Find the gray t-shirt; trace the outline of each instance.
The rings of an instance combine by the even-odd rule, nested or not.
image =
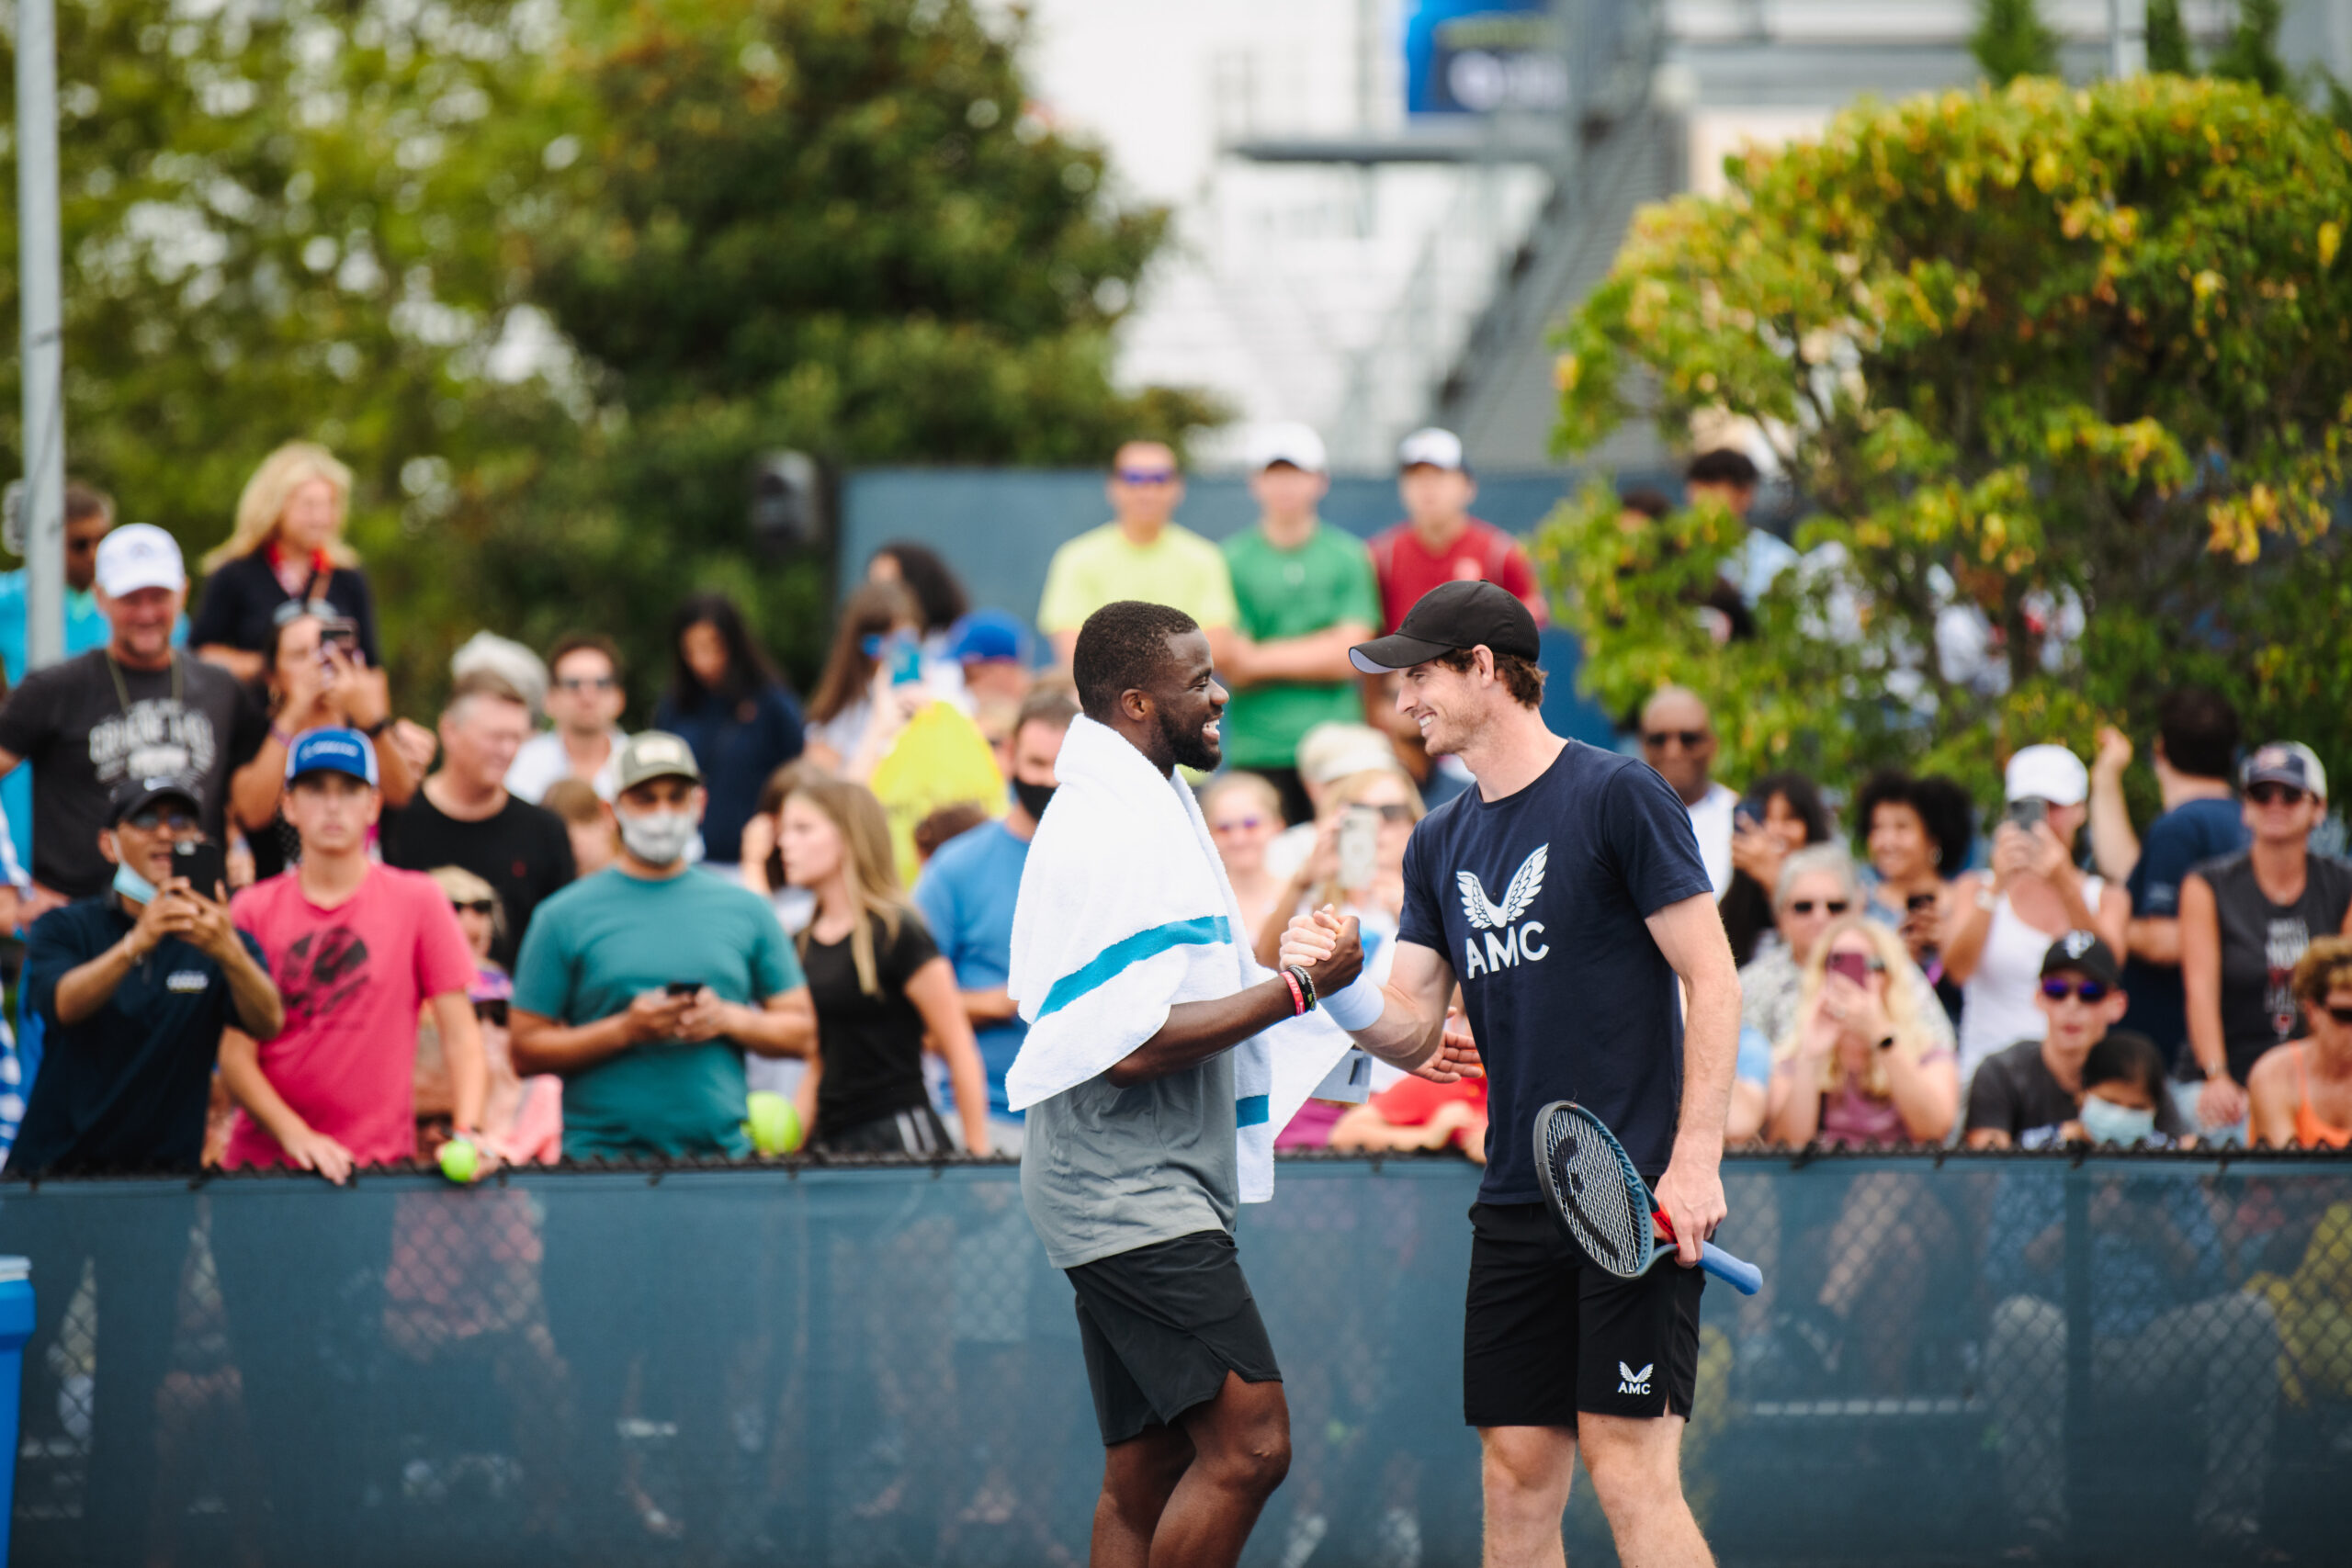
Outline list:
[[[1022,1156],[1022,1188],[1026,1207],[1053,1266],[1065,1269],[1188,1235],[1233,1228],[1238,1199],[1234,1066],[1229,1051],[1194,1067],[1120,1090],[1100,1076],[1029,1108]]]

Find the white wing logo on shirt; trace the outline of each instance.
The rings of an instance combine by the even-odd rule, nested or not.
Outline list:
[[[1466,918],[1474,930],[1503,930],[1524,915],[1542,888],[1548,859],[1548,842],[1536,848],[1512,876],[1499,906],[1489,898],[1477,874],[1467,870],[1457,872],[1457,883]]]

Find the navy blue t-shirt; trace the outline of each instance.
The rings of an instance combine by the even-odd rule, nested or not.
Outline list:
[[[1663,1175],[1671,1152],[1680,1097],[1681,1024],[1676,976],[1644,921],[1663,907],[1712,891],[1686,807],[1646,763],[1571,740],[1544,773],[1515,795],[1489,803],[1474,787],[1432,813],[1415,829],[1404,860],[1406,892],[1398,939],[1442,953],[1462,986],[1465,1010],[1489,1074],[1488,1162],[1479,1197],[1495,1203],[1541,1201],[1532,1147],[1532,1117],[1551,1100],[1575,1100],[1608,1123],[1646,1179]]]
[[[66,974],[105,953],[131,931],[134,923],[110,894],[52,909],[29,931],[24,980],[27,1010],[40,1016],[46,1028],[44,1054],[8,1163],[11,1172],[196,1169],[199,1162],[214,1066],[223,1027],[236,1021],[227,980],[218,961],[176,936],[165,938],[127,974],[105,1006],[78,1024],[61,1025],[54,1011],[57,986]],[[257,940],[240,931],[240,942],[256,962],[267,965]]]
[[[2234,796],[2193,800],[2161,815],[2151,826],[2143,842],[2141,855],[2126,883],[2133,918],[2177,919],[2180,884],[2189,870],[2200,863],[2235,853],[2248,843],[2241,803]],[[2130,1008],[2120,1026],[2144,1034],[2162,1049],[2169,1065],[2177,1061],[2186,1038],[2185,995],[2177,964],[2157,964],[2134,957],[2127,959],[2122,978]]]

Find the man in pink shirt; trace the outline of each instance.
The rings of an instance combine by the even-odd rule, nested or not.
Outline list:
[[[1525,604],[1541,627],[1547,618],[1543,596],[1525,552],[1510,535],[1468,514],[1477,487],[1468,469],[1462,442],[1453,432],[1432,427],[1408,435],[1399,446],[1399,492],[1408,518],[1374,537],[1370,546],[1379,581],[1386,630],[1393,631],[1421,595],[1442,583],[1456,581],[1493,581]]]
[[[300,865],[243,891],[232,903],[233,921],[261,943],[285,1001],[286,1027],[266,1044],[232,1028],[220,1046],[221,1073],[241,1108],[223,1157],[224,1167],[293,1166],[343,1184],[356,1168],[406,1162],[416,1156],[413,1082],[420,1008],[430,1005],[444,1047],[453,1091],[457,1135],[471,1137],[479,1126],[488,1082],[482,1044],[469,992],[476,964],[447,898],[430,876],[373,863],[366,841],[380,807],[374,750],[356,730],[326,728],[304,732],[289,750],[284,813],[302,840]]]

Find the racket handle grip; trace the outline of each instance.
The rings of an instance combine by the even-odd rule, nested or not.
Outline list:
[[[1761,1289],[1762,1274],[1755,1265],[1736,1258],[1709,1241],[1702,1244],[1701,1269],[1728,1284],[1743,1295],[1754,1295]]]

